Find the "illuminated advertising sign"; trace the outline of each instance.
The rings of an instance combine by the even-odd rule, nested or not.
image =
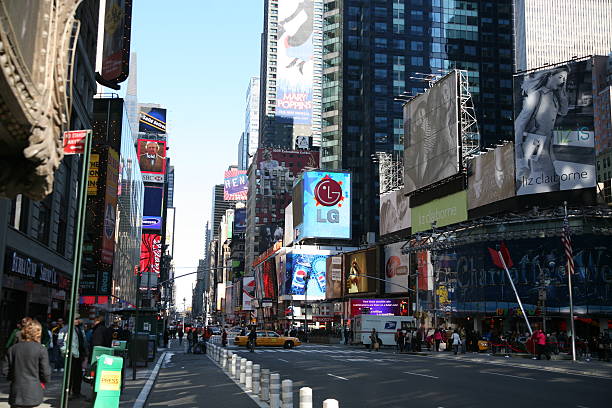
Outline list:
[[[270,258],[263,263],[262,273],[263,296],[266,298],[274,298],[276,295],[276,289],[275,291],[276,283],[275,284],[276,277],[275,262],[274,258]]]
[[[104,215],[102,240],[101,259],[103,263],[112,264],[115,250],[115,236],[117,212],[118,181],[119,179],[119,154],[111,148],[108,148],[107,154],[106,173],[106,187],[104,205]]]
[[[154,107],[141,106],[139,114],[139,132],[149,133],[166,134],[166,117],[167,113],[166,109]]]
[[[163,183],[166,164],[166,141],[159,141],[143,139],[138,139],[138,153],[140,168],[143,177],[143,181],[148,182]]]
[[[375,277],[377,269],[377,250],[376,252],[376,248],[353,252],[345,254],[344,263],[346,283],[346,294],[353,294],[371,292],[375,292],[377,287],[375,279],[370,279],[370,277]]]
[[[400,306],[402,302],[402,299],[350,299],[350,309],[351,317],[357,316],[362,314],[388,316],[400,316]]]
[[[393,244],[384,246],[385,256],[385,293],[396,293],[407,292],[409,272],[409,254],[402,254],[402,247],[405,243],[402,242]]]
[[[594,187],[596,182],[592,69],[592,60],[567,63],[568,64],[515,76],[514,85],[516,191],[517,195],[522,195]]]
[[[411,214],[409,206],[409,198],[405,196],[403,189],[401,190],[395,191],[383,194],[380,197],[380,234],[383,235],[409,228],[411,225]]]
[[[293,299],[303,299],[307,295],[308,300],[320,300],[325,299],[326,293],[326,260],[329,255],[329,251],[318,251],[314,250],[310,251],[295,250],[286,252],[285,261],[285,274],[283,279],[284,283],[283,294],[292,295]],[[306,284],[307,286],[307,294],[306,293]]]
[[[224,172],[224,201],[247,201],[248,183],[247,172],[244,170],[240,170],[233,169]]]
[[[244,277],[242,285],[242,310],[254,310],[251,303],[255,296],[255,279],[252,277]]]
[[[259,252],[261,253],[275,246],[276,242],[280,242],[282,245],[282,241],[284,236],[284,231],[281,223],[276,224],[270,224],[262,225],[258,227],[259,233],[259,238],[258,242],[259,248]]]
[[[342,297],[342,284],[343,280],[342,261],[342,255],[337,255],[335,256],[331,256],[327,258],[326,263],[327,272],[326,275],[326,299],[334,299]]]
[[[98,187],[100,171],[100,155],[96,153],[92,153],[90,156],[90,166],[89,171],[88,180],[87,195],[97,195],[98,191]]]
[[[130,44],[131,30],[132,0],[106,0],[106,4],[104,20],[103,45],[102,54],[102,63],[100,76],[102,84],[107,86],[111,85],[115,85],[127,79],[129,72]]]
[[[163,191],[164,193],[163,186],[145,186],[144,192],[144,196],[143,215],[146,216],[160,217],[162,213]]]
[[[144,233],[142,236],[141,246],[140,269],[140,273],[149,272],[159,275],[160,269],[159,270],[161,255],[161,234]]]
[[[150,216],[143,216],[142,227],[144,229],[148,229],[161,230],[162,228],[162,217]]]
[[[435,220],[437,227],[442,227],[467,220],[467,191],[461,191],[442,198],[434,200],[428,203],[412,208],[412,232],[414,233],[432,229],[432,224]]]
[[[313,27],[314,5],[312,0],[303,1],[281,1],[278,5],[278,17],[279,23],[278,34],[276,88],[276,118],[289,118],[294,125],[308,125],[312,124],[313,90],[313,64],[314,58]]]
[[[512,143],[508,143],[484,154],[474,157],[470,163],[468,174],[468,208],[471,209],[491,203],[509,198],[515,196],[514,169],[514,149]]]
[[[302,202],[302,221],[300,225],[296,225],[297,233],[297,239],[312,238],[328,238],[351,239],[351,174],[346,172],[307,171],[303,173],[303,178],[301,184],[303,201]]]
[[[246,208],[243,208],[239,209],[235,209],[234,216],[234,232],[237,233],[245,233],[246,231]]]

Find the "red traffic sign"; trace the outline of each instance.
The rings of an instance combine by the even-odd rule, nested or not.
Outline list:
[[[77,130],[75,131],[68,131],[64,132],[63,143],[64,155],[78,154],[83,154],[85,146],[85,140],[87,136],[91,133],[91,130]]]

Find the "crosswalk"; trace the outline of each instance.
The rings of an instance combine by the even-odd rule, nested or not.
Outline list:
[[[314,354],[337,355],[347,356],[348,355],[372,355],[372,353],[364,350],[356,350],[352,349],[350,350],[331,348],[324,348],[313,346],[310,347],[306,346],[299,346],[293,349],[273,348],[266,348],[260,347],[255,350],[256,353],[293,353]],[[240,347],[228,347],[228,350],[239,353],[249,353],[248,349]]]

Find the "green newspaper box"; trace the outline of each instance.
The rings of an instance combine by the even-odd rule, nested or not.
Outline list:
[[[98,356],[96,364],[96,372],[94,389],[96,396],[94,404],[94,408],[117,408],[119,404],[121,389],[123,358],[105,354]]]

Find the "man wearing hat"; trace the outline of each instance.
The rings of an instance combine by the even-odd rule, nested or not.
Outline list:
[[[81,324],[80,315],[76,312],[74,319],[74,324],[72,340],[71,354],[72,360],[70,378],[70,393],[73,398],[77,398],[81,397],[81,386],[83,375],[83,362],[87,361],[88,347],[84,331]],[[66,341],[68,337],[68,325],[65,325],[60,331],[58,338],[58,344],[64,356],[67,352]]]
[[[140,167],[141,171],[146,172],[155,172],[159,173],[163,171],[164,157],[158,154],[160,146],[157,142],[153,141],[147,141],[145,144],[145,148],[146,152],[140,155],[139,160]]]

